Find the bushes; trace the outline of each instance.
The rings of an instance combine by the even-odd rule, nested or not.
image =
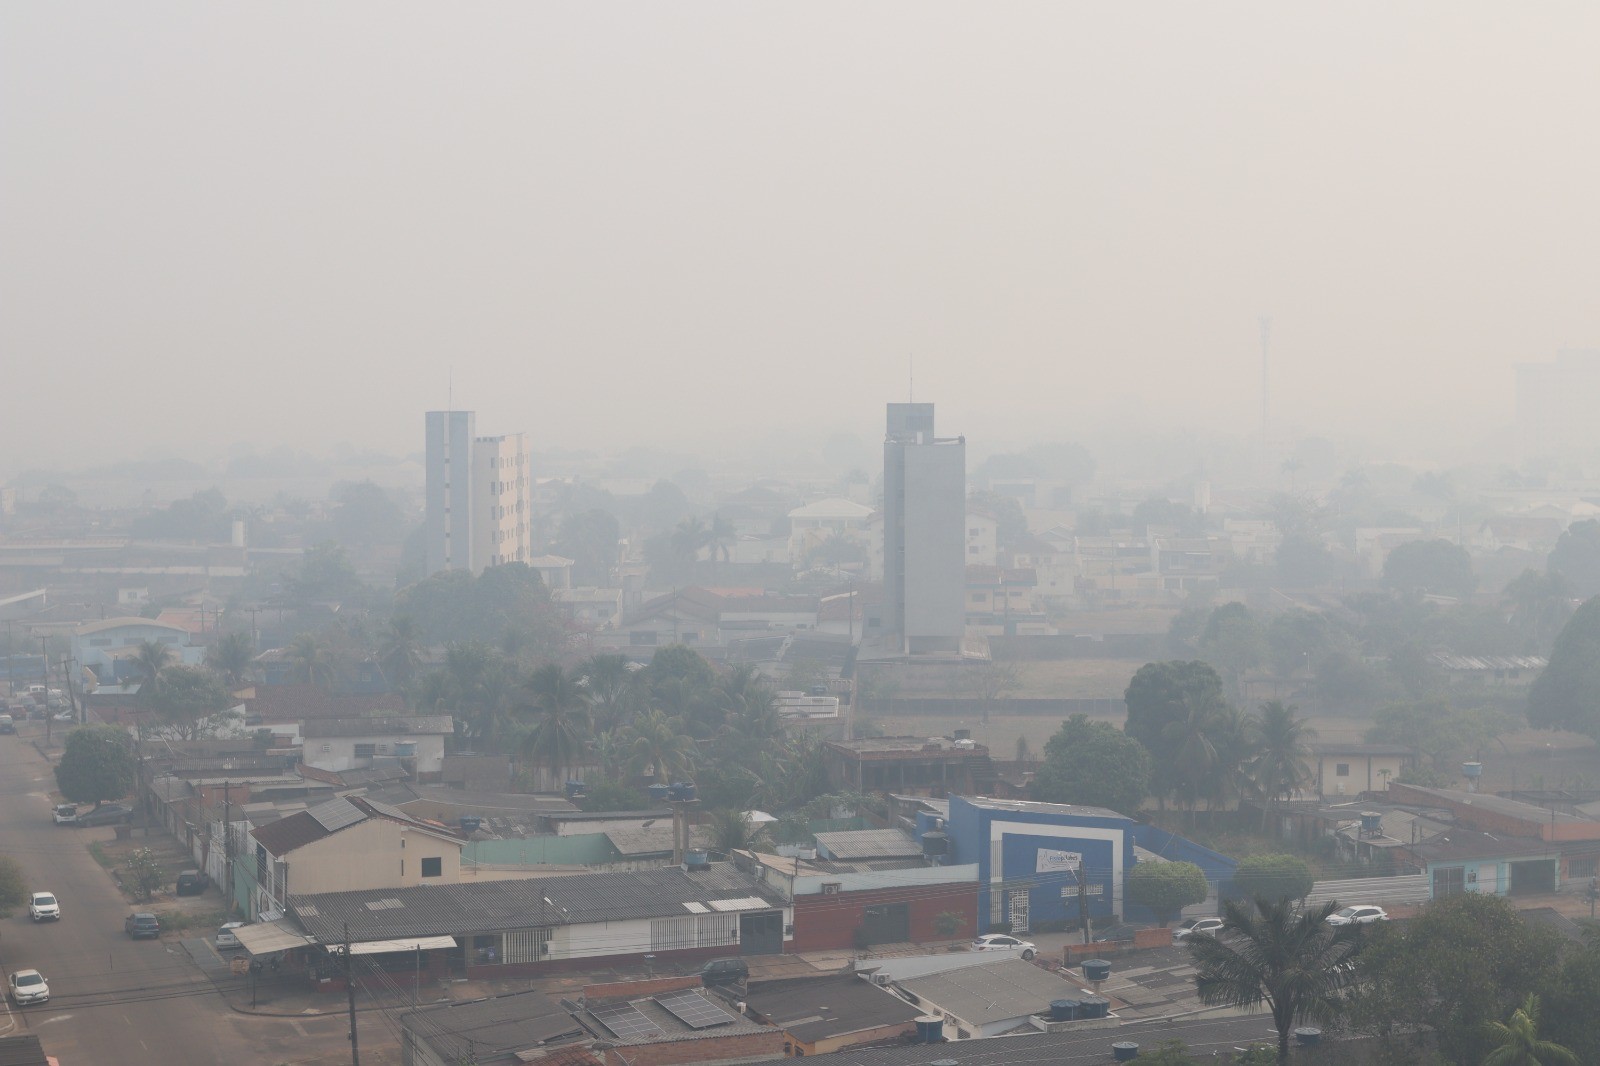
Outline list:
[[[1233,895],[1249,900],[1260,898],[1273,902],[1285,899],[1302,900],[1311,892],[1314,882],[1310,869],[1304,861],[1294,856],[1285,854],[1269,854],[1251,857],[1241,861],[1233,877]]]

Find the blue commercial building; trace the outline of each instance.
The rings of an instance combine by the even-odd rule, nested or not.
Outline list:
[[[979,884],[978,917],[985,931],[1009,921],[1013,931],[1022,932],[1039,925],[1059,925],[1080,921],[1080,899],[1086,899],[1090,919],[1101,920],[1123,913],[1122,889],[1126,873],[1134,864],[1135,821],[1111,810],[1093,807],[973,797],[950,796],[947,832],[950,863],[977,863]],[[933,825],[923,826],[924,816],[919,816],[919,836]]]
[[[1188,861],[1200,866],[1213,888],[1230,880],[1237,862],[1186,839],[1104,808],[950,795],[947,820],[932,812],[917,813],[916,833],[930,859],[944,864],[975,864],[978,869],[978,919],[981,933],[1009,922],[1013,932],[1075,925],[1081,920],[1080,901],[1085,901],[1090,920],[1101,923],[1113,917],[1130,921],[1154,920],[1147,910],[1124,901],[1125,877],[1138,860]]]

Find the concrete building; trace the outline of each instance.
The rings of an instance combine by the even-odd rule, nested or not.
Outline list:
[[[171,652],[170,665],[198,666],[203,656],[203,648],[191,645],[189,632],[180,626],[140,617],[120,617],[91,622],[78,627],[72,633],[72,656],[80,666],[93,671],[101,684],[112,685],[123,679],[136,677],[132,661],[142,643],[151,642],[167,646]]]
[[[432,411],[425,414],[426,532],[427,572],[462,568],[478,574],[486,567],[511,562],[527,562],[532,558],[531,465],[524,433],[479,438],[475,431],[475,413],[466,411]]]
[[[888,404],[884,454],[884,577],[886,592],[883,620],[884,649],[891,654],[958,653],[965,630],[964,589],[966,554],[965,437],[940,438],[935,435],[934,405],[930,403]]]

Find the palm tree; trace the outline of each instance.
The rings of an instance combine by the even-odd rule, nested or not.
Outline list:
[[[153,690],[159,687],[162,672],[172,663],[173,651],[169,646],[158,641],[140,641],[131,663],[143,690]]]
[[[303,632],[296,636],[287,649],[286,656],[291,664],[294,681],[326,688],[333,684],[336,672],[332,657],[325,643],[315,633]]]
[[[765,742],[782,735],[783,727],[777,706],[775,689],[757,669],[744,663],[718,680],[715,696],[724,714],[723,730],[750,741]]]
[[[1187,941],[1196,970],[1195,981],[1200,1000],[1207,1005],[1251,1009],[1264,1003],[1270,1011],[1279,1036],[1278,1059],[1280,1065],[1289,1061],[1289,1034],[1296,1024],[1307,1020],[1330,1021],[1340,1012],[1342,978],[1337,968],[1355,951],[1357,926],[1330,927],[1325,919],[1341,905],[1334,900],[1302,913],[1292,901],[1258,898],[1252,905],[1233,899],[1224,900],[1222,936],[1195,936]]]
[[[554,662],[535,669],[522,687],[530,703],[524,708],[534,719],[534,727],[523,744],[523,754],[547,767],[556,780],[563,780],[565,771],[572,766],[583,749],[589,726],[587,699],[578,677]]]
[[[708,826],[709,848],[727,858],[735,851],[753,851],[767,842],[767,827],[753,822],[747,812],[735,809],[718,809],[711,812]]]
[[[403,688],[416,676],[421,665],[422,640],[420,627],[414,618],[407,615],[398,615],[392,619],[382,637],[378,652],[378,661],[385,678],[393,688]]]
[[[486,645],[476,642],[448,644],[442,668],[421,678],[413,689],[413,703],[421,710],[457,715],[460,733],[491,749],[496,746],[502,734],[504,714],[514,701],[516,683],[514,673],[506,661]]]
[[[692,566],[698,557],[700,551],[711,543],[711,531],[700,519],[691,517],[683,520],[674,530],[671,535],[671,543],[672,553],[679,565],[686,568]]]
[[[693,769],[696,749],[693,739],[679,731],[679,721],[668,716],[658,709],[651,709],[638,717],[626,730],[630,737],[634,765],[637,770],[651,774],[655,783],[666,783],[685,776]]]
[[[587,693],[595,728],[600,731],[614,729],[627,723],[643,704],[644,692],[640,669],[623,654],[602,653],[593,656],[578,668],[582,685]]]
[[[255,653],[250,636],[242,631],[234,631],[226,634],[206,649],[204,660],[206,664],[227,681],[230,686],[237,687],[243,684]]]
[[[1539,1002],[1537,995],[1529,994],[1524,1004],[1514,1011],[1508,1023],[1490,1022],[1485,1025],[1486,1034],[1497,1046],[1483,1059],[1483,1066],[1577,1066],[1579,1060],[1575,1054],[1564,1046],[1538,1038]]]
[[[1289,796],[1310,780],[1310,742],[1316,738],[1316,732],[1308,724],[1308,720],[1296,716],[1296,706],[1285,706],[1280,700],[1262,703],[1258,714],[1249,721],[1253,754],[1247,766],[1247,772],[1256,792],[1263,800],[1263,831],[1273,810],[1285,796]]]
[[[629,738],[615,729],[597,732],[590,741],[590,751],[603,779],[610,781],[618,780],[630,757]]]

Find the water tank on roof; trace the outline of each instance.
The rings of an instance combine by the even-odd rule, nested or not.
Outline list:
[[[668,785],[664,784],[650,784],[647,788],[648,797],[651,803],[656,804],[664,803],[668,800],[670,789]]]
[[[469,833],[474,832],[481,828],[483,820],[480,816],[470,815],[464,815],[459,817],[459,824],[462,830]]]
[[[586,791],[586,786],[584,782],[579,780],[569,780],[565,782],[565,791],[568,799],[574,799],[584,795]]]
[[[695,787],[692,783],[684,782],[675,782],[670,785],[668,798],[673,801],[691,801],[695,799]]]
[[[1112,1047],[1114,1061],[1118,1062],[1131,1061],[1138,1058],[1139,1046],[1136,1042],[1113,1042]]]
[[[1086,979],[1092,982],[1102,982],[1109,978],[1112,967],[1111,962],[1101,959],[1088,959],[1083,962],[1082,966]]]
[[[1078,1017],[1082,1019],[1106,1018],[1109,1014],[1109,1000],[1103,997],[1095,995],[1086,995],[1079,1002]]]
[[[1476,779],[1481,777],[1482,770],[1482,766],[1480,762],[1472,761],[1462,763],[1462,772],[1464,776],[1470,779]]]
[[[1072,1021],[1077,1019],[1080,1005],[1079,1000],[1063,998],[1051,1001],[1049,1007],[1049,1020],[1053,1022]]]
[[[953,730],[952,736],[956,740],[971,740],[971,728],[960,728]]]
[[[1294,1030],[1294,1037],[1299,1046],[1314,1046],[1320,1044],[1321,1032],[1320,1028],[1314,1027],[1299,1027]]]
[[[710,869],[709,851],[702,849],[690,849],[685,852],[684,865],[690,871],[702,871]]]
[[[922,848],[924,858],[942,857],[949,853],[949,840],[945,833],[938,831],[931,831],[924,834],[922,838]]]
[[[924,1015],[916,1018],[915,1022],[917,1034],[917,1042],[930,1044],[942,1042],[942,1035],[943,1017],[938,1015]]]
[[[1375,835],[1381,831],[1381,816],[1380,812],[1364,811],[1360,813],[1361,823],[1361,830],[1364,835]]]

